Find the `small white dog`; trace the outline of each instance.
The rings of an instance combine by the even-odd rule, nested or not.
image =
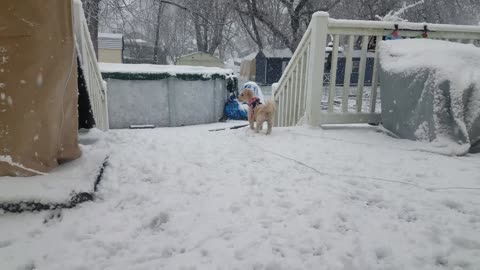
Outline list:
[[[249,107],[248,112],[248,120],[250,124],[250,128],[255,130],[257,133],[262,129],[264,121],[267,122],[267,130],[266,135],[270,134],[273,126],[274,116],[276,109],[275,103],[271,100],[264,103],[266,104],[261,103],[260,98],[256,97],[253,90],[247,88],[242,91],[238,99],[242,102],[247,102]],[[254,122],[256,122],[256,126],[255,128]]]

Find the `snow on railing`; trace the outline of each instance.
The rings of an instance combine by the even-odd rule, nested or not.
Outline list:
[[[96,127],[105,131],[109,129],[108,114],[106,89],[98,65],[96,56],[86,21],[82,4],[80,0],[75,0],[73,8],[73,22],[78,55],[84,76],[91,103],[94,118],[96,123]]]
[[[291,126],[304,122],[314,126],[330,124],[364,123],[377,124],[381,122],[381,116],[377,109],[378,79],[379,60],[378,55],[378,47],[383,37],[391,35],[396,28],[400,36],[404,38],[415,38],[420,36],[425,32],[430,39],[435,39],[480,45],[480,27],[476,26],[429,24],[423,23],[346,20],[338,20],[330,18],[327,12],[317,12],[313,16],[308,28],[276,87],[274,98],[277,104],[276,126]],[[339,65],[339,52],[342,47],[345,60],[343,71],[343,87],[339,89],[337,85],[337,77]],[[364,93],[367,68],[367,60],[369,53],[374,61],[370,71],[371,81],[371,86],[368,93]],[[326,47],[329,36],[333,45],[330,52],[332,56],[329,64],[330,70],[325,70],[327,59]],[[354,66],[354,52],[359,66],[355,67],[358,80],[353,93],[351,82]],[[349,96],[356,96],[354,104],[349,104]],[[361,50],[354,50],[356,40],[358,46]],[[368,103],[364,107],[365,98]],[[341,95],[337,98],[339,90]]]

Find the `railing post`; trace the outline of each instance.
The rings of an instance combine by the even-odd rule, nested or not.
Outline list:
[[[312,126],[316,126],[320,124],[321,105],[323,90],[323,79],[325,60],[325,51],[327,40],[329,14],[325,12],[315,12],[311,20],[312,28],[310,50],[310,56],[308,69],[307,86],[306,91],[307,89],[306,111],[308,124]]]

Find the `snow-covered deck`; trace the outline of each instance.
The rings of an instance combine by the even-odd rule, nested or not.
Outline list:
[[[258,135],[246,129],[208,132],[217,125],[145,130],[125,130],[109,131],[108,138],[112,151],[106,171],[99,188],[99,199],[59,213],[0,214],[0,269],[309,269],[479,269],[480,263],[480,154],[457,157],[434,154],[420,143],[391,138],[371,127],[362,126],[345,129],[276,128],[272,136]]]

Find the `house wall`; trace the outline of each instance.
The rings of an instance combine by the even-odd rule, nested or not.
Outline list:
[[[290,59],[286,58],[266,58],[262,52],[259,52],[255,59],[256,59],[256,72],[255,81],[260,84],[265,85],[271,85],[279,81],[283,73],[283,69],[286,65]]]
[[[283,72],[284,63],[285,61],[288,65],[288,59],[280,58],[271,58],[267,60],[268,66],[267,64],[266,85],[270,85],[279,81],[281,77]]]
[[[122,63],[122,50],[118,49],[99,49],[98,52],[98,60],[99,62],[114,63]]]
[[[255,75],[256,77],[256,60],[254,59],[252,60],[246,60],[242,61],[240,68],[240,79],[246,81],[254,81],[256,80]]]
[[[263,85],[267,84],[267,71],[266,73],[267,67],[267,60],[264,55],[261,52],[257,55],[256,59],[256,63],[255,80],[258,84],[263,84]]]
[[[172,77],[171,78],[156,80],[132,80],[106,79],[108,91],[108,107],[110,128],[115,129],[128,128],[132,125],[154,125],[158,127],[171,127],[210,123],[217,122],[223,115],[223,111],[227,96],[226,81],[221,79],[201,81],[187,81]]]

